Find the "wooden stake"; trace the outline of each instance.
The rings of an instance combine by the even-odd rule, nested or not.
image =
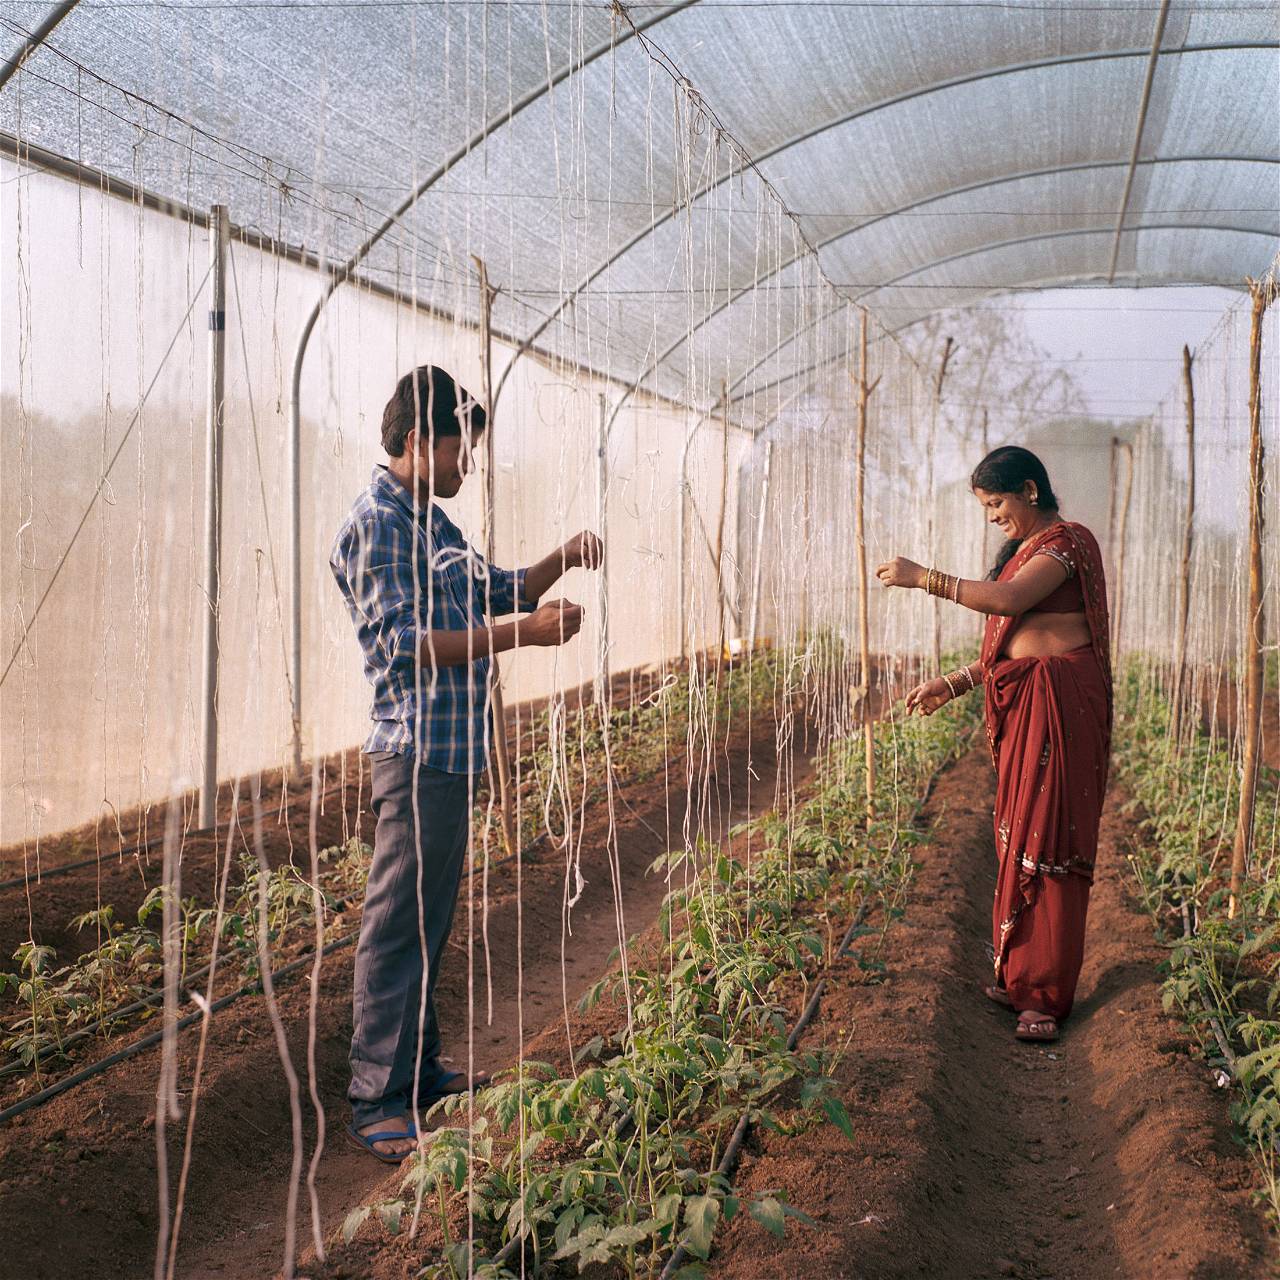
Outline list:
[[[723,569],[724,557],[724,539],[727,505],[727,493],[729,478],[729,415],[727,382],[722,382],[721,403],[723,407],[722,422],[722,463],[720,497],[715,550],[715,563],[718,604],[718,624],[717,671],[722,663],[726,641],[725,615],[726,611],[726,601]]]
[[[865,309],[860,313],[859,350],[859,367],[855,386],[857,394],[857,437],[856,441],[854,510],[857,571],[860,655],[859,687],[862,709],[865,755],[866,821],[869,829],[874,815],[875,766],[874,761],[874,724],[871,705],[871,659],[869,629],[869,600],[867,554],[865,535],[865,504],[866,440],[869,399],[880,379],[869,384],[867,378],[868,352],[868,315]]]
[[[1116,576],[1114,593],[1113,626],[1111,641],[1113,655],[1118,655],[1121,643],[1124,591],[1125,547],[1127,524],[1132,491],[1133,473],[1133,449],[1131,444],[1113,438],[1113,461],[1119,457],[1124,458],[1124,478],[1120,486],[1121,497],[1116,510],[1114,553],[1116,566]]]
[[[1235,917],[1253,849],[1256,789],[1259,768],[1264,675],[1265,608],[1262,547],[1265,456],[1261,428],[1261,357],[1263,316],[1276,291],[1274,279],[1263,283],[1249,281],[1252,304],[1250,345],[1249,558],[1249,606],[1243,658],[1245,681],[1245,732],[1239,812],[1233,848],[1228,916]]]
[[[990,451],[989,438],[989,414],[988,409],[984,407],[982,413],[981,444],[982,456],[984,460]],[[982,535],[982,563],[985,571],[990,562],[989,539],[991,528],[990,523],[984,519]],[[981,630],[982,621],[978,623]]]
[[[1176,636],[1173,679],[1171,733],[1175,739],[1179,736],[1182,726],[1186,657],[1186,649],[1189,614],[1191,566],[1195,504],[1196,471],[1195,458],[1195,408],[1193,374],[1193,356],[1188,346],[1183,347],[1183,374],[1186,408],[1188,492],[1182,549],[1178,622]]]
[[[501,828],[506,854],[513,858],[517,851],[513,810],[510,758],[499,667],[496,655],[490,653],[491,708]],[[481,301],[481,330],[482,392],[487,413],[492,408],[492,341],[491,314],[493,291],[488,281],[486,265],[482,259],[472,255],[478,272]],[[485,502],[484,506],[486,558],[492,563],[495,552],[495,493],[496,471],[494,445],[495,424],[490,417],[485,434]]]
[[[928,492],[926,496],[928,515],[927,541],[931,562],[936,563],[937,553],[935,542],[936,498],[934,492],[934,460],[937,444],[937,426],[941,408],[943,386],[949,363],[956,349],[952,336],[946,336],[935,384],[935,395],[931,419],[927,455],[927,474],[926,481]],[[941,672],[941,616],[940,601],[935,597],[931,600],[933,613],[933,663],[935,672]]]

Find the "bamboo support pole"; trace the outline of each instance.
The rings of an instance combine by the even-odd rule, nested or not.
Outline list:
[[[1186,652],[1189,615],[1196,481],[1195,437],[1195,407],[1193,369],[1193,356],[1188,346],[1183,347],[1183,378],[1185,391],[1188,488],[1181,561],[1179,607],[1175,645],[1172,697],[1171,736],[1176,740],[1180,735],[1183,718],[1186,676]]]
[[[984,460],[990,451],[989,430],[989,410],[984,407],[982,411],[981,442],[982,456]],[[989,565],[991,558],[989,545],[991,529],[990,522],[984,519],[982,529],[982,562],[984,569]]]
[[[501,829],[506,854],[513,857],[517,848],[514,825],[510,756],[498,658],[490,651],[490,703]],[[478,273],[481,299],[481,329],[482,393],[487,412],[492,403],[492,335],[491,318],[493,291],[489,283],[486,266],[482,258],[472,255]],[[496,469],[494,443],[495,423],[489,418],[484,440],[485,474],[484,522],[486,559],[492,563],[495,553],[496,497]]]
[[[1123,458],[1124,466],[1124,479],[1119,484],[1119,501],[1115,508],[1115,526],[1113,552],[1116,567],[1115,576],[1113,623],[1111,642],[1113,654],[1118,655],[1122,639],[1124,594],[1125,551],[1128,518],[1132,493],[1134,463],[1132,445],[1113,437],[1113,470],[1118,459]],[[1116,478],[1113,474],[1113,484]]]
[[[1273,279],[1262,282],[1249,281],[1251,304],[1249,417],[1250,421],[1249,479],[1249,605],[1243,657],[1245,684],[1245,729],[1240,799],[1232,857],[1228,916],[1236,916],[1252,853],[1254,840],[1256,790],[1261,749],[1261,727],[1265,662],[1265,606],[1262,544],[1265,477],[1265,455],[1261,426],[1261,360],[1263,317],[1277,290]]]
[[[727,507],[727,495],[729,479],[729,430],[728,383],[722,382],[721,403],[723,407],[722,422],[722,445],[720,498],[717,525],[715,556],[718,610],[718,624],[717,667],[722,662],[726,641],[726,599],[724,577],[724,541]]]
[[[747,655],[754,652],[756,642],[762,584],[764,539],[771,478],[773,451],[773,441],[766,441],[755,536],[753,574],[747,637]]]
[[[927,536],[928,551],[931,563],[937,564],[936,530],[935,457],[937,447],[938,420],[941,412],[943,388],[949,364],[956,350],[953,337],[946,336],[935,382],[927,452],[926,500],[928,513]],[[933,626],[933,668],[935,672],[941,672],[941,615],[940,602],[936,597],[931,599]]]
[[[859,688],[863,726],[865,758],[866,819],[869,829],[874,815],[875,764],[874,759],[874,723],[871,704],[871,685],[872,677],[869,626],[869,595],[865,519],[866,442],[869,400],[880,379],[867,383],[868,351],[868,316],[865,308],[860,315],[858,376],[856,381],[857,401],[857,437],[856,442],[854,511],[860,657]]]

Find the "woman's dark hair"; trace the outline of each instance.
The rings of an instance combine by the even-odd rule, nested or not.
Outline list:
[[[1033,452],[1018,446],[1002,446],[990,452],[974,469],[970,478],[970,489],[1002,494],[1021,493],[1028,481],[1033,483],[1037,492],[1037,507],[1044,512],[1055,513],[1059,510],[1059,504],[1042,461]],[[1021,539],[1008,539],[999,549],[994,565],[987,577],[994,581],[1020,547]]]
[[[462,435],[460,417],[466,416],[472,431],[483,431],[487,421],[485,410],[446,370],[425,364],[402,376],[384,410],[381,433],[383,446],[389,456],[398,458],[403,454],[408,431],[425,426],[431,441]]]

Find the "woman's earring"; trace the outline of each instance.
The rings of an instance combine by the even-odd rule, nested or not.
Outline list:
[[[1038,493],[1031,493],[1028,500],[1031,506],[1036,506],[1038,503]]]

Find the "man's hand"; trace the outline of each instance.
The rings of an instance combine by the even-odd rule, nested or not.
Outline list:
[[[564,600],[555,600],[543,604],[532,613],[518,621],[518,644],[551,647],[563,644],[577,634],[581,628],[583,616],[582,607]]]
[[[561,556],[565,569],[580,567],[591,569],[599,568],[603,560],[604,548],[602,540],[595,534],[590,531],[585,530],[571,537],[561,548]]]

